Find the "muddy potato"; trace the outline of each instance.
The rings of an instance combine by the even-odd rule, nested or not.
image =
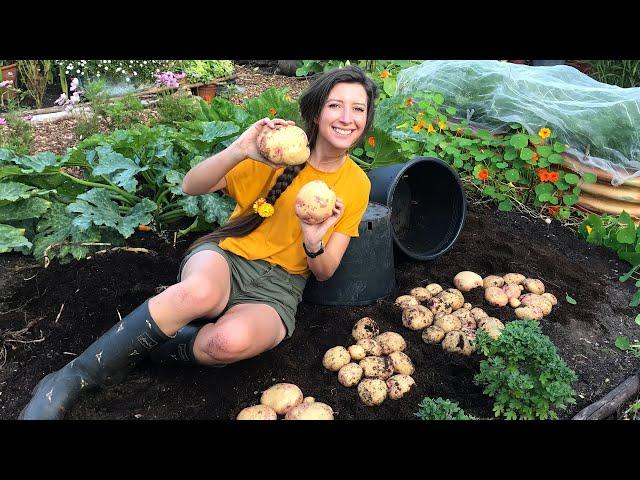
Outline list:
[[[463,309],[471,311],[470,310],[473,308],[471,303],[465,302],[462,307]]]
[[[390,377],[386,382],[388,391],[388,395],[390,399],[397,400],[401,398],[410,391],[411,387],[415,385],[414,379],[408,374],[400,374]]]
[[[459,330],[455,330],[447,333],[442,343],[443,349],[450,352],[462,354],[468,356],[475,350],[468,336],[463,332]]]
[[[464,293],[483,285],[483,280],[481,276],[473,272],[469,271],[462,271],[455,275],[453,281],[454,284],[457,289]]]
[[[541,295],[545,292],[545,287],[542,281],[538,279],[526,278],[523,283],[524,287],[528,292],[536,294]]]
[[[315,398],[311,396],[307,396],[309,397],[304,397],[304,398],[302,403],[311,403],[315,402]]]
[[[476,324],[481,318],[488,317],[488,314],[482,309],[478,307],[473,307],[470,311],[471,314],[476,321]]]
[[[448,293],[447,298],[454,298],[451,304],[453,310],[457,310],[463,307],[465,300],[463,295],[461,291],[454,288],[450,288],[439,294],[443,296],[445,292]],[[452,297],[448,296],[451,295]]]
[[[378,335],[380,330],[378,325],[372,318],[368,317],[364,317],[357,321],[352,330],[352,334],[353,338],[357,341],[366,338],[372,338]]]
[[[522,285],[512,284],[506,284],[502,287],[502,289],[506,294],[509,299],[514,298],[518,298],[521,294],[523,289]]]
[[[462,322],[460,318],[450,314],[442,317],[438,319],[434,322],[434,325],[442,329],[445,333],[445,334],[451,331],[455,330],[459,330],[462,326]]]
[[[494,340],[498,338],[501,334],[501,330],[504,329],[504,324],[500,320],[493,317],[488,317],[483,319],[482,319],[478,326],[480,330],[484,331]]]
[[[518,319],[541,320],[544,316],[541,308],[536,306],[532,305],[528,306],[520,307],[515,309],[515,314]]]
[[[483,286],[485,289],[492,286],[498,287],[502,287],[503,286],[505,282],[504,278],[499,276],[493,275],[489,275],[483,279]]]
[[[415,287],[410,291],[410,295],[414,297],[420,302],[426,301],[430,299],[431,299],[432,295],[430,291],[426,288],[424,287]]]
[[[334,420],[334,412],[330,406],[321,402],[314,402],[312,403],[303,403],[288,410],[284,418],[286,420]]]
[[[276,411],[272,408],[266,405],[255,405],[243,409],[239,413],[236,418],[236,420],[277,420],[277,415]]]
[[[522,284],[526,278],[524,275],[517,273],[509,273],[503,276],[505,283]]]
[[[438,297],[435,297],[428,301],[427,306],[437,319],[438,314],[450,314],[453,310],[450,304],[447,303],[442,299]]]
[[[402,318],[402,322],[405,327],[414,330],[420,330],[429,326],[433,323],[433,313],[426,307],[422,305],[416,305],[418,306],[413,306],[403,309]]]
[[[458,296],[452,293],[445,290],[446,291],[444,291],[437,295],[436,299],[438,299],[442,301],[447,305],[451,307],[452,311],[456,310],[458,309],[453,306],[458,304],[459,300]]]
[[[375,339],[381,347],[383,355],[388,355],[395,351],[404,351],[406,347],[406,343],[403,337],[399,333],[389,331],[379,334]]]
[[[357,345],[361,346],[364,348],[366,355],[378,356],[382,355],[382,348],[375,339],[362,339],[357,341]]]
[[[436,283],[430,283],[432,284],[428,284],[425,288],[431,293],[432,297],[438,294],[443,291],[443,287],[440,285]]]
[[[464,333],[470,341],[473,341],[475,339],[476,335],[476,329],[474,328],[475,329],[468,328],[463,326],[460,331]]]
[[[356,344],[357,345],[352,345],[347,348],[349,349],[347,349],[352,361],[358,361],[366,357],[366,353],[365,349],[362,345],[358,345]]]
[[[280,383],[274,385],[263,392],[259,403],[270,407],[279,415],[284,415],[288,409],[301,403],[302,403],[304,397],[300,388],[293,384],[289,383]]]
[[[415,368],[409,356],[402,352],[393,352],[387,357],[391,360],[393,366],[393,370],[395,374],[400,374],[413,375]]]
[[[386,379],[393,375],[394,371],[393,363],[388,356],[381,356],[377,357],[369,356],[361,360],[359,364],[363,371],[363,375],[368,378],[375,378]]]
[[[433,344],[440,343],[443,339],[445,335],[445,331],[441,328],[435,325],[433,325],[423,330],[422,334],[422,338],[425,343]]]
[[[450,314],[459,318],[461,322],[461,329],[468,328],[474,330],[476,327],[477,322],[469,310],[460,309]]]
[[[511,297],[513,298],[509,298],[509,304],[512,308],[516,308],[520,306],[521,305],[521,301],[517,298],[515,297]]]
[[[558,302],[557,298],[552,294],[548,292],[546,292],[540,295],[548,300],[549,300],[552,305],[553,306],[557,304]]]
[[[484,296],[485,300],[492,306],[503,307],[508,304],[509,297],[501,288],[497,287],[488,287],[485,291]]]
[[[362,378],[363,374],[363,368],[359,364],[353,363],[348,363],[339,370],[338,375],[338,380],[342,385],[346,387],[350,387],[354,386],[358,384]]]
[[[409,306],[414,306],[419,305],[419,301],[414,297],[410,295],[404,295],[397,297],[395,301],[395,305],[401,308],[405,308]]]
[[[387,396],[387,385],[385,381],[377,378],[366,378],[359,383],[357,388],[359,396],[363,404],[370,406],[376,406],[383,403]]]
[[[341,346],[337,346],[330,349],[324,354],[323,361],[323,366],[327,369],[331,371],[337,371],[345,365],[351,361],[351,357],[347,349]]]
[[[542,311],[543,316],[547,315],[551,312],[552,308],[552,303],[546,298],[541,295],[530,293],[527,294],[523,295],[519,299],[523,307],[524,306],[534,306],[539,307]]]

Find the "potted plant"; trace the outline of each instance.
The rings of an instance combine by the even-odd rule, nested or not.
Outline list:
[[[225,60],[193,60],[182,63],[183,71],[186,75],[190,83],[200,84],[196,88],[196,93],[206,101],[210,103],[212,99],[216,94],[217,86],[215,81],[229,75],[233,72],[233,65],[231,61]]]
[[[0,61],[0,66],[1,70],[0,81],[4,82],[7,81],[11,81],[14,88],[17,88],[17,78],[18,72],[17,63],[14,61]],[[15,98],[15,92],[11,91],[6,91],[5,94],[5,98]]]

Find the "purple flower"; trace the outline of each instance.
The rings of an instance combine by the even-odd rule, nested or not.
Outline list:
[[[78,78],[73,78],[70,85],[70,91],[74,92],[77,88],[79,84],[79,82]]]
[[[80,97],[78,93],[79,92],[74,92],[72,96],[70,97],[69,101],[73,104],[77,103],[80,101]]]
[[[7,123],[6,119],[4,117],[0,117],[0,125],[6,125]]]
[[[31,114],[28,114],[23,118],[27,121],[31,121],[33,117]]]
[[[58,99],[54,102],[57,105],[63,105],[68,100],[66,94],[62,93]]]
[[[0,82],[0,88],[8,88],[12,86],[13,81],[11,80],[8,80]]]

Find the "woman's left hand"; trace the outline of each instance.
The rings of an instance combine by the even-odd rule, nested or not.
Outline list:
[[[304,242],[310,250],[315,251],[324,236],[331,226],[335,224],[342,215],[344,210],[344,205],[341,198],[337,198],[332,214],[332,215],[323,222],[319,224],[310,224],[300,221],[301,228],[303,235]]]

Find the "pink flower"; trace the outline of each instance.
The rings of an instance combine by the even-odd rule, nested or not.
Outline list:
[[[31,121],[33,117],[31,114],[28,114],[23,118],[27,121]]]
[[[0,125],[6,125],[7,123],[6,119],[4,117],[0,117]]]
[[[0,82],[0,88],[8,88],[12,86],[13,81],[11,80],[5,80],[7,81]]]
[[[62,93],[58,99],[54,102],[57,105],[62,105],[68,101],[66,94]]]
[[[73,104],[77,103],[80,101],[80,97],[78,93],[79,92],[74,92],[70,99],[70,102]]]
[[[78,78],[73,78],[70,85],[70,91],[74,92],[77,88],[79,84],[79,82]]]

